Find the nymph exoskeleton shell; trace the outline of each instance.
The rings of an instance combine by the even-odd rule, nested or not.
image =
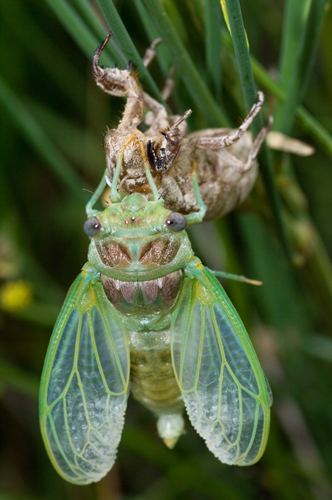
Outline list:
[[[188,214],[198,209],[192,183],[192,163],[195,162],[198,181],[203,201],[207,209],[205,219],[215,219],[233,210],[246,198],[252,188],[257,176],[257,163],[255,159],[260,146],[268,132],[268,128],[263,129],[253,144],[251,134],[246,130],[263,105],[263,94],[259,93],[258,100],[238,130],[222,129],[212,129],[204,130],[187,135],[185,120],[190,114],[190,109],[181,117],[177,115],[168,115],[165,108],[142,90],[136,76],[129,69],[107,68],[97,65],[100,55],[108,40],[107,38],[96,51],[93,61],[93,74],[98,86],[110,95],[127,97],[127,101],[122,119],[116,129],[108,130],[104,139],[104,147],[107,159],[108,175],[112,180],[116,164],[116,155],[128,138],[134,134],[138,140],[143,142],[152,170],[155,170],[154,179],[164,198],[166,207],[174,211]],[[120,178],[119,191],[125,193],[139,192],[148,193],[151,189],[144,173],[144,166],[137,142],[133,141],[125,150]],[[137,128],[144,121],[150,125],[144,133]],[[144,110],[148,111],[144,119]]]

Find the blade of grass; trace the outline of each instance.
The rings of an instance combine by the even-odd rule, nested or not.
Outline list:
[[[13,317],[38,325],[48,328],[52,329],[54,325],[59,314],[59,307],[51,303],[43,302],[39,301],[35,301],[28,305],[25,309],[21,311],[17,311],[13,312],[2,310],[2,312],[7,314]]]
[[[332,136],[303,106],[299,106],[296,111],[296,116],[300,125],[319,143],[328,154],[332,157]],[[282,89],[279,84],[274,81],[266,69],[251,55],[250,57],[253,73],[255,78],[259,84],[282,102],[286,99],[286,94]],[[223,28],[222,32],[222,36],[224,47],[228,49],[232,49],[233,45],[230,37],[227,31]]]
[[[179,74],[192,98],[202,113],[211,125],[218,126],[227,126],[228,122],[226,115],[214,99],[208,87],[201,77],[168,16],[163,6],[159,0],[142,0],[157,29],[177,69],[177,73]]]
[[[309,354],[325,361],[332,362],[332,340],[324,336],[320,335],[316,335],[310,337],[303,345],[303,349]]]
[[[105,38],[105,31],[107,27],[103,25],[102,21],[99,16],[92,4],[83,0],[71,0],[71,2],[76,8],[83,19],[87,26],[89,26],[94,34],[100,42]],[[117,46],[114,42],[114,38],[111,39],[104,51],[110,53],[112,58],[119,66],[127,64],[126,58],[122,52]]]
[[[100,137],[93,134],[90,130],[78,125],[76,121],[66,118],[61,114],[56,113],[54,110],[33,101],[29,101],[28,104],[34,117],[41,123],[45,124],[44,129],[50,138],[51,136],[55,145],[59,146],[69,160],[83,168],[90,174],[95,173],[98,175],[97,169],[94,168],[92,173],[92,165],[103,165],[104,159],[104,152],[100,145]]]
[[[119,44],[125,55],[128,61],[132,61],[135,67],[139,72],[141,81],[145,84],[147,88],[160,102],[164,103],[160,92],[158,88],[147,69],[143,64],[142,60],[133,43],[130,36],[123,23],[112,1],[110,0],[97,0],[100,8],[110,28],[116,37]]]
[[[151,43],[159,37],[158,31],[157,31],[150,18],[146,9],[140,0],[134,0],[134,3],[148,37]],[[161,56],[157,58],[164,76],[166,79],[168,72],[172,65],[172,61],[167,52],[163,43],[158,47],[158,51]]]
[[[283,25],[281,46],[280,71],[279,83],[282,88],[286,89],[292,76],[297,55],[302,32],[304,28],[307,15],[311,0],[303,0],[300,2],[297,0],[287,0],[285,6],[285,11]]]
[[[0,364],[0,381],[5,384],[12,387],[23,394],[30,397],[37,398],[39,391],[39,379],[37,376],[27,372],[1,359]]]
[[[251,68],[249,53],[242,16],[240,5],[238,0],[226,0],[226,3],[235,54],[245,103],[246,111],[248,112],[257,99],[257,93]],[[258,115],[257,119],[253,122],[252,127],[255,137],[263,125],[262,116]]]
[[[204,4],[205,10],[205,23],[206,45],[206,61],[208,72],[213,83],[214,94],[220,99],[222,74],[221,57],[221,36],[220,38],[221,22],[222,18],[219,0],[205,0]]]
[[[296,118],[298,119],[298,123],[319,143],[328,154],[332,157],[332,135],[302,106],[298,106],[296,113]],[[272,78],[268,72],[254,56],[250,55],[251,64],[254,76],[257,81],[263,88],[267,90],[279,100],[282,102],[286,100],[286,94],[278,83]],[[222,33],[222,38],[225,49],[232,49],[233,47],[232,41],[227,31],[223,28]]]
[[[275,117],[274,129],[278,130],[285,134],[290,134],[293,126],[296,109],[303,99],[307,85],[312,69],[316,53],[324,15],[325,12],[326,0],[317,0],[311,2],[310,10],[307,17],[305,25],[303,29],[295,63],[293,67],[292,75],[287,86],[287,97],[281,109],[280,107]]]
[[[86,195],[83,190],[85,186],[65,158],[48,137],[45,133],[42,128],[11,89],[7,85],[4,80],[0,76],[0,101],[10,116],[15,122],[28,142],[40,156],[51,168],[54,173],[71,191],[79,199],[86,202]]]
[[[38,60],[41,65],[42,71],[47,72],[52,79],[56,82],[66,96],[77,106],[81,103],[79,92],[74,92],[73,89],[82,87],[82,78],[73,65],[70,64],[67,59],[52,40],[49,33],[45,33],[29,14],[28,10],[22,2],[15,1],[8,3],[4,2],[0,2],[2,17],[6,21],[21,43],[22,49],[28,51],[32,56]],[[24,21],[24,30],[20,29]],[[64,73],[67,79],[62,78]],[[45,54],[50,55],[45,58]],[[9,16],[8,10],[11,11]]]
[[[250,60],[246,36],[244,28],[240,5],[238,0],[226,0],[227,9],[228,13],[234,49],[238,67],[246,108],[248,112],[257,99],[257,97]],[[262,176],[274,219],[277,232],[285,253],[289,261],[293,261],[293,252],[288,233],[287,233],[281,210],[281,201],[274,182],[272,167],[272,158],[269,150],[264,143],[259,156],[260,161]],[[252,124],[252,129],[255,136],[264,125],[262,116],[260,113],[257,118]]]
[[[93,35],[72,7],[63,0],[46,0],[50,8],[51,8],[62,24],[78,45],[90,61],[97,46],[102,42]],[[118,59],[118,53],[112,51],[112,57],[108,54],[103,55],[105,62],[108,66],[113,66],[116,60],[120,65],[123,61]],[[111,47],[108,51],[111,52]]]

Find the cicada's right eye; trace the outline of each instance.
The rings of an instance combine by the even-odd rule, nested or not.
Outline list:
[[[84,228],[84,232],[90,237],[97,235],[101,228],[101,224],[97,217],[91,217],[85,221],[83,228]]]
[[[166,224],[168,228],[172,230],[172,231],[179,232],[186,228],[187,224],[187,221],[184,215],[180,213],[175,212],[171,212],[168,216],[166,220]]]

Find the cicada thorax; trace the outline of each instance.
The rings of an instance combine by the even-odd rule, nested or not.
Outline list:
[[[133,239],[102,241],[96,244],[100,259],[108,267],[110,272],[106,274],[101,274],[101,279],[107,296],[114,307],[124,316],[128,328],[138,330],[149,328],[153,329],[156,322],[160,327],[170,322],[171,313],[180,289],[182,280],[182,269],[165,274],[160,269],[172,269],[176,262],[181,245],[181,239],[174,240],[165,234],[158,237],[142,239]],[[160,273],[164,274],[155,279],[143,280],[139,278],[142,272]],[[136,268],[137,281],[126,280],[126,270]],[[121,273],[120,279],[111,277],[114,269]],[[135,223],[130,220],[130,224]]]

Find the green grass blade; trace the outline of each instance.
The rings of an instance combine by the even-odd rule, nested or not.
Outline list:
[[[159,37],[158,32],[152,22],[148,13],[141,0],[133,0],[143,26],[151,43]],[[168,72],[172,65],[172,61],[167,52],[165,47],[163,43],[158,46],[158,57],[157,59],[159,63],[164,76],[166,79]]]
[[[219,126],[225,126],[228,121],[226,116],[218,105],[194,64],[160,1],[152,0],[142,0],[153,21],[177,69],[178,73],[186,86],[188,92],[202,113],[207,119],[210,125]]]
[[[15,0],[9,3],[5,2],[1,3],[1,15],[20,42],[23,50],[29,52],[39,62],[43,72],[47,73],[53,81],[55,81],[66,97],[78,107],[81,102],[81,96],[78,90],[84,86],[84,80],[73,65],[71,64],[58,47],[53,38],[38,25],[30,14],[24,3]],[[21,25],[24,21],[24,30],[21,29]],[[64,73],[67,78],[62,78]]]
[[[226,0],[227,9],[231,31],[234,49],[236,57],[245,104],[246,110],[248,112],[257,99],[257,94],[251,68],[249,53],[241,11],[240,5],[238,0]],[[256,136],[262,127],[262,119],[260,115],[252,124],[252,130]]]
[[[326,0],[317,0],[311,2],[311,6],[307,18],[306,23],[302,31],[302,34],[295,63],[293,67],[293,72],[287,87],[287,97],[281,109],[280,107],[275,118],[274,128],[286,134],[290,134],[293,126],[296,109],[303,99],[307,84],[313,65],[322,26],[323,17],[325,12]]]
[[[82,201],[86,201],[86,196],[83,190],[84,186],[81,180],[74,172],[70,165],[44,132],[42,128],[15,94],[11,90],[0,76],[0,101],[7,112],[15,122],[28,142],[42,158],[46,161],[58,178],[62,180],[67,187]]]
[[[86,2],[86,0],[71,0],[71,2],[76,8],[79,13],[86,24],[101,43],[105,38],[105,27],[102,23],[100,18],[90,2]],[[115,44],[113,39],[111,39],[104,51],[106,54],[109,52],[112,58],[118,66],[126,65],[127,62],[123,54]]]
[[[222,67],[221,64],[221,36],[220,38],[221,22],[222,18],[220,4],[219,0],[205,0],[204,4],[205,10],[205,20],[206,50],[206,62],[209,75],[213,84],[213,89],[216,96],[220,96],[221,90]]]
[[[93,54],[97,47],[102,41],[92,34],[77,13],[66,1],[60,0],[46,0],[48,4],[65,28],[90,61]],[[112,59],[107,53],[104,57],[105,64],[109,66],[113,66],[115,61],[113,57]]]
[[[311,0],[303,0],[300,2],[297,0],[287,0],[285,4],[285,10],[282,35],[280,65],[280,73],[279,82],[282,88],[286,89],[292,76],[294,70],[294,66],[299,47],[299,43],[305,24]]]
[[[110,28],[116,37],[118,42],[128,61],[132,61],[135,67],[139,72],[142,83],[146,85],[147,90],[151,92],[153,96],[157,98],[160,102],[164,102],[162,98],[159,90],[147,69],[143,64],[142,60],[133,43],[130,36],[123,23],[112,1],[110,0],[97,0],[100,8],[101,9]]]
[[[257,98],[256,92],[249,54],[240,5],[238,0],[226,0],[227,8],[235,53],[247,112],[249,110]],[[286,255],[290,261],[293,257],[293,253],[290,241],[289,236],[286,230],[281,211],[281,201],[274,182],[272,167],[272,159],[268,148],[264,143],[260,155],[260,162],[263,180],[275,222],[275,226]],[[255,136],[264,124],[260,113],[251,126]]]
[[[37,398],[39,390],[39,379],[37,376],[27,372],[18,367],[7,362],[1,359],[0,364],[0,382],[11,387],[21,393],[29,397]]]

